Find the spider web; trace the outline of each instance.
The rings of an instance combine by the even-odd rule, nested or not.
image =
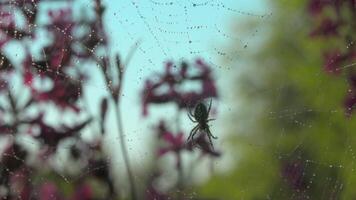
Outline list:
[[[137,46],[138,50],[132,59],[125,80],[125,86],[123,90],[122,107],[125,114],[125,133],[129,149],[132,164],[138,172],[146,167],[141,164],[149,155],[147,141],[153,140],[150,134],[151,124],[166,114],[164,110],[160,110],[151,118],[143,123],[140,114],[140,100],[138,94],[143,85],[144,79],[154,72],[161,70],[163,63],[167,60],[179,61],[184,59],[189,60],[200,57],[213,67],[223,96],[229,91],[223,87],[229,82],[225,78],[230,71],[236,67],[236,63],[244,63],[242,57],[249,51],[253,51],[268,30],[257,29],[247,32],[239,31],[233,32],[229,23],[231,19],[243,21],[252,19],[267,24],[271,14],[268,7],[261,6],[262,2],[256,1],[247,5],[242,1],[204,0],[198,1],[188,0],[184,1],[144,0],[146,1],[103,2],[107,5],[105,24],[110,40],[110,53],[119,52],[124,58],[133,46]],[[98,69],[93,69],[90,73],[92,78],[86,83],[84,104],[88,104],[89,112],[95,113],[99,103],[99,99],[108,92],[105,84],[98,75]],[[119,138],[114,130],[108,137],[107,144],[112,151],[110,155],[113,165],[121,169],[123,161],[116,155],[121,155],[117,146]],[[292,118],[299,113],[287,109],[279,113],[271,113],[271,118]],[[232,168],[229,164],[233,158],[229,158],[216,161],[215,165],[223,171]],[[312,165],[320,167],[340,168],[344,166],[307,160],[307,165]],[[223,99],[218,104],[221,114],[232,112],[230,106]],[[211,132],[217,132],[224,127],[223,119],[218,118]],[[201,182],[207,179],[208,169],[200,172],[196,178],[195,182]],[[49,72],[73,81],[82,81],[73,77],[47,69]],[[233,52],[225,50],[226,45],[232,43],[237,44]],[[345,154],[350,154],[355,159],[351,144],[346,147]],[[78,1],[78,8],[88,6],[87,1]],[[74,181],[59,173],[65,182],[70,183]],[[308,126],[308,124],[295,120],[299,126]],[[122,171],[117,170],[115,175],[119,177],[123,175]],[[194,127],[187,121],[181,122],[188,127]],[[58,166],[62,162],[61,157],[57,157]],[[70,121],[75,118],[69,115],[66,121]],[[344,66],[344,68],[353,67],[355,63]],[[59,115],[55,111],[51,111],[54,116]],[[99,129],[95,125],[89,129]],[[303,140],[295,149],[303,145]],[[108,124],[116,124],[113,120]],[[175,116],[169,116],[173,121]],[[223,134],[218,138],[223,140]],[[166,162],[171,162],[170,157]],[[112,112],[110,118],[114,118]],[[139,176],[135,179],[139,182]],[[168,175],[167,179],[173,178]],[[27,142],[26,138],[22,139]]]

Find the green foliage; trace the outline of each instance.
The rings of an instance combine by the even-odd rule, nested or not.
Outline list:
[[[322,71],[323,57],[321,49],[333,44],[310,38],[309,33],[312,29],[306,9],[306,1],[270,1],[273,8],[273,15],[267,20],[258,25],[261,30],[270,30],[261,46],[247,58],[249,64],[239,71],[236,78],[237,84],[231,84],[236,93],[236,98],[243,104],[235,107],[237,112],[231,117],[237,120],[228,125],[231,137],[229,139],[236,153],[236,167],[226,175],[217,175],[206,184],[200,188],[200,195],[224,200],[233,199],[354,199],[356,195],[354,188],[356,184],[355,161],[356,128],[355,117],[347,118],[344,113],[343,103],[347,89],[347,84],[343,75],[333,76]],[[283,168],[287,162],[296,161],[302,161],[303,171],[301,180],[305,184],[299,189],[294,188],[283,174]]]

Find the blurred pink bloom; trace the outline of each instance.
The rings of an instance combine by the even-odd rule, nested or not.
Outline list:
[[[158,190],[154,184],[155,179],[159,177],[160,175],[160,173],[155,172],[150,178],[148,182],[148,185],[146,189],[145,196],[145,200],[167,200],[171,199],[168,195],[163,193],[163,192]]]
[[[2,154],[0,158],[1,164],[3,166],[8,170],[7,172],[15,171],[16,170],[20,168],[25,164],[24,162],[26,158],[28,153],[27,152],[23,147],[16,143],[11,143],[13,144],[9,144],[8,146]]]
[[[343,56],[339,50],[335,50],[331,52],[325,54],[324,59],[324,68],[327,73],[336,74],[336,75],[341,73],[342,68],[342,63],[346,61],[347,59],[347,58],[344,54]]]
[[[320,14],[324,7],[330,4],[331,2],[331,0],[310,0],[309,2],[308,9],[309,13],[313,15],[315,15]]]
[[[75,136],[76,132],[77,133],[84,128],[87,124],[91,122],[91,119],[86,120],[83,122],[77,124],[70,127],[66,125],[61,125],[60,127],[56,128],[46,124],[43,119],[43,114],[40,114],[39,116],[34,119],[27,122],[28,123],[32,126],[39,126],[39,134],[33,137],[43,140],[42,141],[43,143],[51,147],[56,147],[61,140],[65,138]]]
[[[214,157],[218,157],[222,154],[221,153],[213,149],[212,145],[211,145],[206,133],[202,132],[197,136],[199,137],[195,137],[194,140],[189,140],[187,144],[186,144],[188,149],[192,151],[194,147],[198,147],[204,155],[209,155]]]
[[[335,36],[339,34],[339,28],[341,25],[342,24],[338,21],[333,20],[329,18],[325,18],[318,27],[313,30],[310,34],[312,37],[317,36]]]
[[[292,188],[297,190],[301,191],[306,188],[305,175],[305,167],[302,160],[295,160],[297,161],[293,161],[285,163],[284,164],[282,167],[282,171],[281,173],[283,177]]]
[[[2,38],[2,40],[6,40],[13,39],[19,40],[23,38],[25,36],[30,36],[31,34],[26,30],[19,29],[19,28],[16,23],[15,17],[15,13],[12,11],[11,10],[10,5],[9,7],[5,7],[0,4],[0,20],[1,18],[0,25],[0,34]]]
[[[350,117],[352,113],[355,108],[356,100],[356,76],[354,75],[350,75],[348,79],[349,79],[349,89],[347,93],[347,95],[344,101],[345,113],[348,117]]]
[[[34,99],[40,102],[47,102],[49,101],[54,103],[59,107],[63,109],[68,108],[72,109],[73,111],[78,112],[80,111],[79,106],[78,108],[76,104],[77,102],[81,97],[82,91],[82,85],[81,81],[77,81],[65,80],[67,81],[56,79],[58,80],[54,80],[54,84],[52,89],[48,91],[43,92],[37,91],[33,91],[33,93]]]
[[[345,3],[345,0],[310,0],[308,6],[308,10],[311,15],[314,16],[321,14],[325,7],[329,7],[333,8],[336,12],[340,12],[340,8],[343,3]],[[355,0],[351,0],[349,1],[353,1]]]
[[[64,199],[61,195],[58,188],[57,187],[54,183],[50,182],[46,182],[42,184],[39,189],[39,200],[64,200]]]
[[[199,59],[192,65],[190,65],[185,62],[181,63],[179,70],[173,71],[174,64],[171,62],[167,62],[165,66],[165,73],[158,75],[158,80],[146,80],[144,88],[142,94],[143,110],[143,114],[145,117],[148,113],[147,109],[149,104],[175,103],[180,109],[185,108],[189,108],[193,106],[198,102],[204,99],[218,96],[217,91],[215,84],[215,80],[213,79],[210,67],[201,60]],[[200,89],[196,90],[185,91],[182,87],[183,84],[190,83],[195,83],[193,82],[200,84]],[[194,72],[196,68],[199,72],[195,73]]]
[[[36,19],[38,9],[43,9],[40,0],[0,0],[0,7],[0,90],[5,99],[9,98],[10,109],[5,106],[0,105],[0,134],[16,136],[16,133],[29,133],[39,144],[39,152],[32,152],[48,159],[65,138],[79,139],[78,133],[84,129],[86,125],[91,122],[91,118],[83,121],[77,119],[70,125],[59,122],[53,125],[46,122],[42,113],[37,116],[27,119],[31,115],[27,115],[27,109],[30,104],[35,108],[43,103],[52,103],[58,108],[65,109],[69,108],[77,112],[81,111],[76,103],[82,98],[82,91],[84,75],[78,72],[74,60],[82,59],[86,62],[91,62],[96,54],[94,50],[99,45],[104,44],[107,40],[99,12],[94,20],[88,21],[84,20],[74,21],[71,8],[73,1],[63,1],[69,8],[64,10],[61,6],[47,7],[42,10],[48,14],[48,20],[41,20],[40,24]],[[80,181],[74,183],[74,193],[65,198],[54,182],[45,182],[41,180],[32,185],[33,178],[39,174],[35,165],[33,169],[26,162],[28,152],[21,145],[9,143],[0,157],[0,174],[1,194],[0,198],[12,200],[17,199],[28,200],[32,199],[45,200],[62,200],[66,199],[79,200],[93,200],[93,192],[90,186]],[[7,81],[8,73],[14,71],[10,61],[2,52],[8,43],[14,41],[22,46],[25,51],[25,58],[20,66],[16,66],[21,73],[23,84],[32,92],[25,102],[16,100],[21,97],[16,95],[10,100],[11,89]],[[100,179],[102,183],[107,184],[110,195],[115,193],[115,189],[111,180],[108,162],[101,162],[102,149],[97,148],[83,148],[83,154],[90,154],[81,157],[80,152],[73,148],[71,152],[74,157],[88,159],[89,177]],[[50,41],[37,52],[28,46],[43,38],[36,38],[38,30],[46,32]],[[101,1],[97,0],[94,12],[103,11]],[[49,83],[49,89],[33,83],[40,81],[45,81]],[[105,118],[107,104],[102,105],[102,118]],[[17,172],[24,169],[29,170],[32,174],[22,174]],[[78,29],[86,29],[90,30],[83,35]],[[57,5],[57,1],[50,1],[43,3]],[[95,158],[91,158],[93,150]],[[25,38],[26,42],[20,40]],[[93,164],[94,159],[98,161]]]
[[[73,197],[72,196],[71,200],[92,200],[93,198],[93,192],[91,187],[87,184],[83,184],[76,187]]]
[[[162,139],[168,144],[165,146],[166,147],[160,148],[158,152],[159,156],[162,156],[167,153],[170,152],[178,153],[179,152],[185,148],[184,146],[185,138],[184,140],[184,135],[183,133],[179,133],[175,135],[173,133],[169,132],[165,132],[162,136]]]
[[[72,19],[72,9],[62,9],[53,11],[53,10],[48,12],[52,22],[48,28],[54,36],[53,44],[44,49],[45,54],[47,58],[47,62],[49,66],[50,70],[64,72],[63,67],[68,67],[70,63],[72,55],[72,45],[74,38],[72,34],[75,23]]]
[[[29,200],[31,199],[31,195],[32,189],[33,191],[32,185],[30,182],[30,171],[28,168],[24,167],[20,169],[15,171],[14,170],[11,174],[10,180],[9,184],[11,188],[11,190],[13,194],[12,196],[16,196],[21,200]]]
[[[8,90],[8,82],[4,79],[1,77],[0,78],[0,92]]]

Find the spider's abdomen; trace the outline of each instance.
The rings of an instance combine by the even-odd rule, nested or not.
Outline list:
[[[194,111],[194,116],[197,121],[201,122],[206,120],[207,118],[208,120],[208,114],[209,114],[207,109],[205,105],[202,103],[198,103]]]

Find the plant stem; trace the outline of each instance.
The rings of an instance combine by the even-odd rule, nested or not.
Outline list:
[[[118,99],[115,99],[115,95],[111,95],[112,98],[115,106],[116,114],[117,121],[121,147],[122,152],[125,165],[128,176],[130,186],[131,196],[132,200],[137,200],[137,195],[136,190],[133,173],[132,173],[126,144],[125,139],[123,124],[121,114],[120,104],[121,96],[123,85],[124,80],[123,82],[124,73],[134,53],[138,46],[138,42],[136,46],[136,47],[133,48],[132,47],[128,57],[123,65],[122,66],[118,59],[117,62],[119,73],[119,86],[118,93],[116,97]]]
[[[183,196],[182,196],[184,188],[184,183],[183,185],[184,179],[184,174],[182,164],[182,157],[181,152],[178,152],[177,157],[177,162],[178,178],[178,186],[177,186],[179,191],[178,192],[178,199],[181,200],[183,199]]]
[[[120,107],[118,102],[114,100],[115,109],[116,113],[117,122],[118,126],[118,130],[120,139],[120,143],[122,154],[124,161],[125,166],[129,181],[130,187],[131,197],[133,200],[137,200],[136,188],[135,185],[133,173],[132,173],[126,144],[125,139],[124,130],[121,115]]]
[[[182,196],[184,188],[184,173],[182,163],[182,154],[180,150],[178,153],[177,151],[177,162],[178,178],[178,182],[177,186],[179,191],[178,194],[178,199],[181,200],[183,199],[183,196]],[[180,134],[181,130],[180,113],[180,109],[178,108],[176,115],[176,117],[177,133]]]

